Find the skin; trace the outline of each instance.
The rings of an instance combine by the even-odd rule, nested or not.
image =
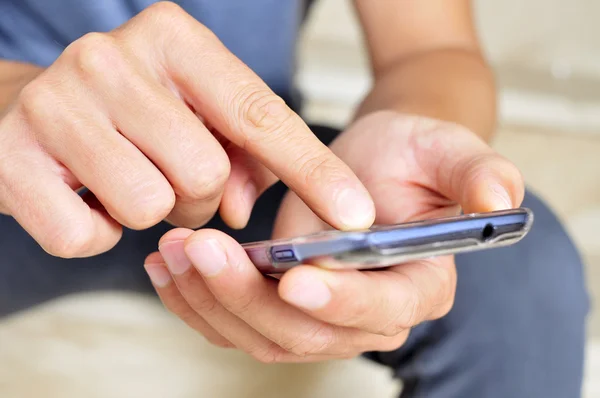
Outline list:
[[[149,228],[164,219],[176,225],[193,228],[204,225],[219,210],[224,220],[233,227],[243,227],[259,194],[280,178],[303,198],[317,214],[337,228],[351,229],[368,227],[374,220],[374,206],[368,192],[350,169],[313,135],[304,122],[245,65],[225,48],[213,33],[173,3],[156,3],[111,33],[89,33],[71,44],[48,69],[3,61],[0,67],[2,89],[0,131],[0,212],[11,215],[51,254],[63,257],[90,256],[111,249],[120,239],[123,226],[135,229]],[[81,198],[76,192],[83,185],[91,191]]]
[[[486,142],[492,137],[495,120],[494,86],[492,76],[479,50],[467,0],[379,1],[356,0],[355,4],[369,45],[374,87],[357,110],[354,122],[330,146],[333,152],[349,165],[369,191],[375,202],[377,223],[390,224],[458,214],[461,208],[466,212],[483,212],[517,207],[524,196],[523,180],[517,168],[490,148]],[[312,266],[299,266],[284,274],[278,281],[260,276],[238,243],[219,231],[176,229],[165,234],[159,243],[159,251],[148,256],[145,266],[165,306],[214,344],[244,351],[263,362],[308,362],[352,357],[366,351],[388,351],[396,349],[404,343],[412,327],[424,321],[442,318],[452,307],[456,286],[456,271],[453,256],[448,256],[402,264],[381,271],[330,270]],[[332,228],[291,191],[283,200],[274,228],[274,238],[292,237]]]
[[[279,281],[261,276],[251,263],[240,245],[220,231],[175,229],[164,235],[159,243],[159,251],[148,256],[145,266],[165,306],[216,345],[241,349],[262,362],[301,362],[354,357],[365,351],[389,351],[400,347],[407,338],[410,328],[426,320],[438,319],[452,308],[456,286],[456,272],[453,256],[447,256],[397,265],[382,271],[330,270],[308,265],[296,267],[283,275]],[[518,170],[470,131],[456,125],[431,119],[403,116],[393,111],[379,111],[359,119],[332,144],[331,148],[355,170],[375,200],[378,224],[389,224],[458,214],[461,206],[468,212],[505,209],[522,201],[523,189]],[[292,192],[284,199],[275,224],[275,237],[292,237],[330,228]],[[506,187],[509,197],[501,198],[494,187]]]
[[[211,32],[171,3],[156,4],[112,33],[88,35],[72,44],[50,68],[44,70],[28,65],[0,61],[0,208],[12,216],[51,254],[65,257],[88,256],[110,249],[120,238],[121,225],[141,229],[165,219],[179,226],[162,237],[158,251],[149,255],[144,265],[165,306],[214,344],[239,349],[264,362],[303,362],[352,357],[369,350],[389,351],[402,345],[413,325],[443,316],[452,307],[457,277],[452,256],[399,265],[380,272],[336,271],[300,265],[277,281],[258,274],[238,243],[219,231],[189,228],[203,225],[218,209],[226,222],[235,227],[244,227],[256,197],[279,177],[291,188],[278,213],[274,237],[295,236],[328,228],[357,229],[376,223],[392,223],[473,211],[487,211],[519,206],[523,196],[523,182],[517,169],[485,144],[493,132],[495,113],[493,78],[479,51],[467,0],[389,1],[355,1],[369,47],[375,86],[356,112],[355,121],[328,149],[318,142],[298,116],[292,113],[251,71],[224,48]],[[81,199],[73,192],[84,185],[93,193]],[[197,57],[179,57],[182,51]]]

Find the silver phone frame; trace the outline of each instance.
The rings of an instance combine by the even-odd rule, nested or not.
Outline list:
[[[385,267],[425,258],[462,253],[507,246],[517,243],[527,235],[533,223],[534,216],[531,210],[526,208],[481,213],[477,213],[392,225],[377,226],[365,231],[344,232],[332,230],[295,238],[253,242],[242,245],[253,263],[263,274],[280,274],[300,264],[308,264],[337,269],[372,269]],[[484,229],[490,227],[494,230],[490,236],[485,236]],[[283,258],[281,253],[285,253],[288,258]]]

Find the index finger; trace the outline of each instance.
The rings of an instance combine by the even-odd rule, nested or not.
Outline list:
[[[166,73],[167,77],[195,109],[201,115],[222,134],[235,144],[244,149],[268,168],[290,188],[318,215],[334,227],[340,229],[357,229],[369,227],[375,218],[375,207],[368,192],[350,168],[329,150],[310,130],[303,120],[248,67],[228,50],[212,32],[186,13],[172,5],[153,8],[162,14],[152,18],[160,35],[155,41],[144,38],[145,43],[158,43],[158,59]],[[157,51],[148,47],[150,53]]]

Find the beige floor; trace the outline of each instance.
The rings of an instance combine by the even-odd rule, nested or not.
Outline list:
[[[397,395],[400,386],[390,379],[388,370],[363,360],[344,361],[309,365],[262,365],[237,352],[214,348],[178,320],[168,314],[157,301],[133,295],[106,294],[66,298],[0,323],[0,397],[7,398],[193,398],[277,398],[392,397]]]

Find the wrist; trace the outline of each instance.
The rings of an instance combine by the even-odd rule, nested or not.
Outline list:
[[[376,75],[372,89],[357,109],[355,118],[379,110],[391,110],[408,114],[413,114],[460,124],[470,129],[485,140],[491,139],[496,125],[496,95],[493,75],[479,52],[456,49],[441,49],[411,56],[398,61]]]

